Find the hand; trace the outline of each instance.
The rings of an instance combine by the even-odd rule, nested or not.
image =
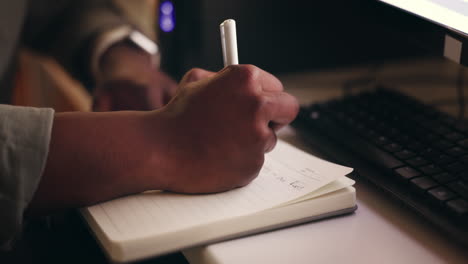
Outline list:
[[[168,103],[174,95],[177,88],[177,83],[164,73],[160,71],[152,64],[150,56],[146,53],[126,42],[122,42],[111,47],[103,56],[101,60],[101,75],[94,93],[93,110],[96,111],[139,110],[151,110],[159,108]]]
[[[298,104],[295,98],[284,92],[281,82],[270,74],[254,66],[248,65],[237,65],[228,67],[216,74],[198,69],[194,69],[186,74],[179,85],[179,91],[173,100],[159,112],[153,113],[165,116],[165,139],[155,138],[155,140],[164,140],[167,145],[164,161],[167,178],[166,190],[188,193],[206,193],[223,191],[246,185],[256,177],[264,162],[264,153],[273,149],[276,143],[275,131],[293,120],[298,113]]]
[[[82,112],[59,113],[55,115],[47,161],[39,186],[29,206],[29,213],[40,214],[64,208],[84,206],[121,196],[153,189],[189,193],[202,193],[219,192],[246,185],[256,177],[264,162],[264,153],[273,149],[276,142],[275,131],[294,119],[298,111],[298,104],[296,99],[283,91],[282,84],[273,76],[252,65],[234,65],[215,73],[194,69],[186,74],[180,84],[179,91],[173,100],[161,109],[147,112],[127,111],[98,113]]]

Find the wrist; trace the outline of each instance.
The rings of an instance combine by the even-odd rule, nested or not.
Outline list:
[[[147,77],[153,67],[151,60],[151,56],[145,52],[133,46],[128,41],[122,41],[111,46],[102,56],[99,64],[100,72],[99,81],[103,82],[111,80],[119,80],[123,79],[128,80],[136,80],[143,82]]]
[[[141,137],[148,145],[149,150],[145,166],[141,167],[146,171],[141,173],[142,177],[141,181],[144,182],[144,187],[148,190],[168,190],[172,183],[176,178],[175,172],[178,165],[180,165],[174,157],[175,147],[172,137],[175,131],[171,129],[173,121],[171,115],[164,109],[142,112],[141,125],[140,131],[142,131]]]
[[[105,48],[100,47],[100,53],[94,56],[95,60],[92,66],[96,81],[101,82],[110,79],[120,78],[140,80],[133,75],[140,77],[144,73],[148,73],[150,69],[159,68],[160,57],[159,48],[156,43],[138,31],[134,30],[128,31],[128,28],[121,28],[113,32],[109,32],[108,38],[103,37],[104,40],[112,40],[111,37],[115,38],[111,44],[109,41],[103,41]],[[127,32],[125,37],[121,34]],[[121,33],[120,36],[116,33]],[[127,29],[127,31],[122,30]]]

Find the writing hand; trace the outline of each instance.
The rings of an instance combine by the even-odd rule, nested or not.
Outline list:
[[[272,150],[276,142],[275,131],[293,120],[298,113],[298,104],[296,99],[283,91],[282,83],[272,75],[252,65],[232,65],[215,74],[198,69],[194,69],[187,73],[179,85],[179,89],[174,99],[165,107],[155,114],[165,115],[167,136],[165,140],[169,146],[164,159],[167,163],[167,175],[169,175],[166,189],[178,192],[193,193],[222,191],[246,185],[256,177],[264,162],[264,153]]]

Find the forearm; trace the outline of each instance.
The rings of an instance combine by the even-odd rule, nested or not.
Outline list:
[[[145,133],[146,112],[129,112],[85,113],[69,113],[57,114],[54,121],[48,158],[42,178],[37,191],[29,207],[30,212],[39,214],[64,208],[76,207],[88,205],[127,194],[136,193],[150,189],[162,189],[164,185],[163,181],[159,178],[156,170],[147,171],[157,166],[155,156],[158,151],[158,146],[154,144],[154,148],[148,146],[152,142]]]

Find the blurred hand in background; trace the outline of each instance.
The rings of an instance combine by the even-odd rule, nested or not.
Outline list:
[[[143,110],[152,110],[160,108],[168,103],[174,95],[177,89],[177,83],[154,64],[150,55],[142,50],[134,46],[130,43],[124,41],[114,45],[107,50],[103,55],[100,62],[101,73],[94,93],[93,106],[93,111]]]

